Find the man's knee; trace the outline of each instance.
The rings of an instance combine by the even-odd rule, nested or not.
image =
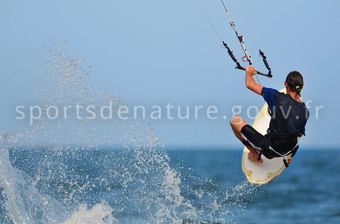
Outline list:
[[[230,120],[230,125],[234,127],[241,125],[243,122],[244,124],[244,121],[241,117],[235,116]]]
[[[235,116],[235,117],[232,118],[230,122],[230,124],[233,130],[238,132],[240,133],[242,129],[246,124],[247,126],[247,122],[245,121],[240,117]]]

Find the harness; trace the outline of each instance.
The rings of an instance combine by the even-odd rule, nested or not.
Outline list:
[[[296,153],[299,148],[299,139],[300,139],[302,135],[300,134],[293,134],[295,135],[290,134],[280,133],[280,134],[268,132],[265,136],[264,149],[264,151],[273,153],[269,156],[272,158],[282,157],[285,167],[289,167],[289,163],[287,160],[289,155],[292,157],[294,157]],[[288,146],[284,151],[284,153],[280,152],[279,152],[272,147],[274,142],[275,140],[275,145],[284,146],[291,141],[292,143],[290,147]],[[260,161],[263,153],[261,149],[258,159]]]

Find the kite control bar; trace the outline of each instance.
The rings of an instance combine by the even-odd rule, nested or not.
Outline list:
[[[234,61],[236,65],[235,69],[244,70],[245,72],[246,68],[242,66],[241,65],[236,58],[233,53],[233,52],[225,42],[223,40],[223,44],[232,60]],[[271,69],[267,61],[267,59],[263,51],[260,50],[260,55],[262,58],[265,65],[268,70],[268,72],[267,74],[262,72],[256,71],[256,74],[271,78],[272,76]],[[245,55],[245,56],[248,61],[249,65],[253,64],[248,60],[248,56]]]
[[[244,54],[245,55],[241,58],[244,62],[248,62],[249,65],[252,65],[252,61],[245,44],[244,40],[243,35],[239,35],[238,30],[237,32],[236,26],[230,15],[226,5],[223,0],[220,0],[228,20],[229,24],[233,30],[238,40]],[[257,71],[256,70],[256,74],[264,76],[271,78],[272,74],[271,69],[268,63],[267,58],[264,53],[260,50],[259,49],[259,53],[262,58],[265,65],[268,70],[268,74]],[[227,50],[229,55],[236,64],[236,69],[245,70],[245,68],[241,66],[231,50],[225,42],[223,41],[224,46]]]
[[[248,50],[244,41],[244,36],[239,34],[238,32],[235,24],[229,13],[227,6],[224,1],[225,0],[220,0],[227,18],[229,24],[233,30],[236,36],[242,50],[244,56],[242,57],[242,61],[246,63],[251,66],[253,64],[252,62],[252,58],[248,51]],[[226,42],[224,42],[222,37],[218,32],[216,28],[202,8],[199,6],[203,14],[206,18],[208,22],[219,38],[223,43],[224,46],[227,50],[228,54],[236,65],[236,69],[242,70],[246,70],[246,68],[242,66],[235,56],[233,52],[229,47]],[[263,62],[266,67],[269,73],[265,73],[257,71],[256,70],[256,74],[271,78],[272,76],[273,78],[272,72],[266,57],[263,51],[259,50],[259,54],[262,58]]]

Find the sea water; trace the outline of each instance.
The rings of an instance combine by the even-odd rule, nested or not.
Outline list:
[[[169,149],[154,135],[152,127],[140,121],[124,121],[113,118],[111,122],[80,121],[72,119],[55,121],[41,120],[29,128],[13,134],[4,133],[0,135],[0,223],[31,224],[61,223],[65,224],[112,223],[251,223],[340,223],[340,200],[338,171],[340,170],[340,152],[324,150],[309,151],[303,148],[291,167],[272,183],[261,187],[248,184],[241,171],[241,150],[205,148],[207,149],[183,148]],[[61,48],[57,48],[48,60],[41,91],[46,104],[66,105],[79,103],[85,105],[92,104],[101,105],[110,100],[115,108],[125,103],[118,97],[106,95],[93,86],[93,78],[89,72],[82,67],[82,60],[72,58]],[[98,130],[105,133],[98,136]],[[76,145],[75,139],[82,143]]]
[[[340,181],[337,173],[340,169],[340,152],[331,150],[306,150],[298,154],[292,166],[270,184],[258,188],[247,184],[240,168],[241,152],[236,150],[192,149],[178,149],[168,151],[170,170],[162,172],[138,168],[134,156],[115,148],[105,148],[80,150],[75,146],[74,149],[68,149],[67,155],[59,156],[60,152],[54,149],[24,148],[12,150],[6,155],[1,150],[1,188],[2,192],[1,203],[0,223],[281,223],[339,223],[340,217]],[[3,164],[5,156],[9,156],[10,164]],[[117,158],[123,158],[128,163],[123,165]],[[8,167],[3,171],[3,165]]]

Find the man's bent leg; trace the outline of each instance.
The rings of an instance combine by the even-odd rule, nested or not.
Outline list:
[[[250,160],[256,163],[261,163],[263,162],[262,158],[260,161],[258,160],[259,154],[259,152],[253,148],[251,146],[242,136],[241,133],[243,127],[247,125],[247,122],[240,117],[235,116],[231,119],[230,124],[232,129],[235,135],[247,148],[250,151],[248,155],[249,160]]]
[[[247,122],[245,121],[240,117],[235,116],[231,119],[230,124],[232,129],[236,137],[242,142],[244,141],[244,140],[241,135],[241,131],[243,127],[247,125]]]

